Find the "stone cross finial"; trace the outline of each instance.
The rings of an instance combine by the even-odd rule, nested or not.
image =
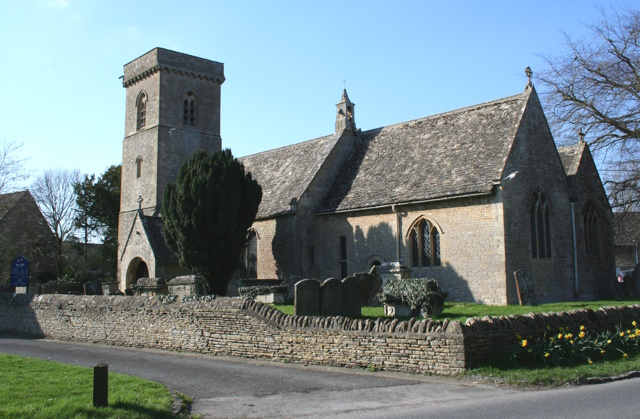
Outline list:
[[[531,78],[533,74],[533,73],[530,67],[528,65],[525,70],[525,75],[527,76],[528,80],[527,85],[526,87],[528,88],[533,86],[532,83]]]
[[[137,200],[138,204],[138,209],[141,210],[141,205],[143,201],[143,199],[140,194]]]
[[[582,144],[584,143],[584,139],[585,135],[580,127],[578,134],[579,138],[579,143]]]

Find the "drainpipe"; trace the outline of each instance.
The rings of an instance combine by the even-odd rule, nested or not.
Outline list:
[[[391,205],[392,212],[396,214],[396,260],[401,263],[401,242],[402,238],[401,229],[401,215],[399,212],[396,204]]]
[[[572,225],[573,246],[574,278],[574,296],[577,297],[579,289],[578,286],[578,274],[577,251],[576,236],[575,213],[575,203],[571,201],[570,205]]]

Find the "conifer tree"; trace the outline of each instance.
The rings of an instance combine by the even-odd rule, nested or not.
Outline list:
[[[244,169],[242,163],[235,159],[228,148],[208,155],[203,151],[196,152],[180,169],[175,184],[169,183],[164,192],[162,208],[163,226],[163,233],[166,243],[178,256],[180,265],[207,279],[212,293],[225,296],[228,284],[240,261],[240,255],[248,241],[248,230],[254,221],[262,195],[262,188]]]

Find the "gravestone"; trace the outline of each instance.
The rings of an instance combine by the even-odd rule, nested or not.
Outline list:
[[[520,305],[529,305],[536,306],[537,304],[535,292],[534,283],[528,270],[519,270],[514,272],[517,289]]]
[[[316,316],[320,315],[320,290],[319,292],[320,285],[319,281],[315,279],[303,279],[295,284],[294,299],[294,315],[305,316]]]
[[[382,280],[383,285],[387,281],[391,279],[405,279],[411,277],[411,269],[403,265],[399,262],[385,262],[377,267],[377,271]]]
[[[373,266],[369,273],[355,273],[354,277],[359,280],[360,291],[361,295],[361,305],[370,306],[379,305],[377,296],[381,289],[382,285],[382,279],[378,273],[378,266]]]
[[[98,281],[89,281],[84,283],[84,294],[87,295],[101,295],[103,294],[102,290],[102,286],[100,282]]]
[[[342,282],[336,278],[328,278],[320,286],[320,314],[323,316],[339,316],[343,315],[343,307]]]
[[[342,297],[343,307],[341,315],[352,318],[356,318],[360,317],[362,304],[360,281],[357,277],[347,277],[341,281],[342,283]]]
[[[139,278],[134,286],[136,290],[136,294],[141,295],[147,295],[151,296],[164,295],[168,294],[168,288],[166,282],[163,278]]]
[[[168,281],[167,285],[169,294],[174,296],[193,295],[207,295],[208,285],[206,280],[204,277],[195,275],[185,275],[176,277]]]

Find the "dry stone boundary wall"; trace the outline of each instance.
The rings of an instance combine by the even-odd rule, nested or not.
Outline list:
[[[165,304],[152,297],[44,295],[24,295],[0,294],[0,334],[20,335],[53,339],[183,351],[225,356],[268,359],[274,361],[352,367],[371,367],[391,371],[452,375],[478,363],[517,343],[517,336],[539,336],[548,324],[554,330],[560,327],[578,328],[581,324],[591,329],[601,329],[640,320],[640,306],[604,308],[598,311],[578,310],[567,312],[493,318],[471,319],[465,324],[455,321],[376,319],[352,319],[341,317],[290,316],[261,303],[242,298],[219,298],[211,302],[194,301]]]

